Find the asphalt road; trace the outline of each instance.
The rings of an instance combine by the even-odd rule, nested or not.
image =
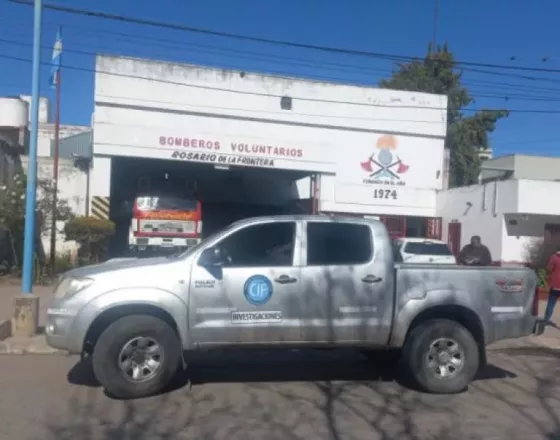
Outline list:
[[[368,439],[560,439],[560,352],[542,348],[521,347],[493,351],[489,358],[492,364],[467,392],[452,396],[441,396],[422,394],[404,387],[394,380],[394,364],[381,357],[379,368],[374,368],[360,355],[352,351],[267,353],[205,354],[192,362],[190,372],[191,386],[185,385],[186,377],[178,379],[172,390],[160,396],[133,401],[113,401],[93,382],[88,363],[79,363],[77,358],[64,356],[0,356],[0,438],[21,440],[164,439],[222,439],[227,440],[272,439]]]

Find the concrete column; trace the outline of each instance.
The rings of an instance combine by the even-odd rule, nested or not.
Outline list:
[[[112,159],[109,157],[98,157],[94,156],[90,176],[90,192],[89,215],[101,219],[109,219],[111,186],[111,173]]]
[[[11,330],[12,336],[20,336],[29,337],[33,336],[37,333],[39,312],[39,297],[35,295],[25,294],[14,298],[12,319],[11,326]]]

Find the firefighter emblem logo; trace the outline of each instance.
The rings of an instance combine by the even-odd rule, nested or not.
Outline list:
[[[365,180],[364,178],[364,183],[387,183],[391,184],[404,185],[403,176],[408,170],[409,166],[404,163],[396,152],[398,145],[398,141],[396,137],[391,135],[384,135],[379,138],[376,144],[377,152],[373,152],[369,158],[365,161],[360,163],[362,170],[370,174]]]

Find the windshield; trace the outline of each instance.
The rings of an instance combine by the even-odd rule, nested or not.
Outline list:
[[[189,248],[183,252],[171,255],[170,258],[183,258],[188,256],[195,252],[203,246],[204,246],[211,241],[217,236],[228,231],[235,223],[233,223],[225,228],[217,230],[217,231],[211,234],[202,240],[194,246]]]
[[[449,248],[446,244],[434,242],[426,241],[424,242],[409,242],[405,245],[404,250],[405,253],[409,254],[424,255],[451,256],[452,254]]]
[[[136,203],[137,209],[143,211],[193,211],[197,210],[197,202],[195,199],[172,196],[146,196],[142,197],[136,197]]]

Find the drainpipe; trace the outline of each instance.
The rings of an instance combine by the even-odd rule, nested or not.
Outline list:
[[[493,216],[496,217],[497,217],[498,213],[497,211],[498,197],[498,183],[500,183],[496,180],[494,183],[494,188],[493,207]]]

